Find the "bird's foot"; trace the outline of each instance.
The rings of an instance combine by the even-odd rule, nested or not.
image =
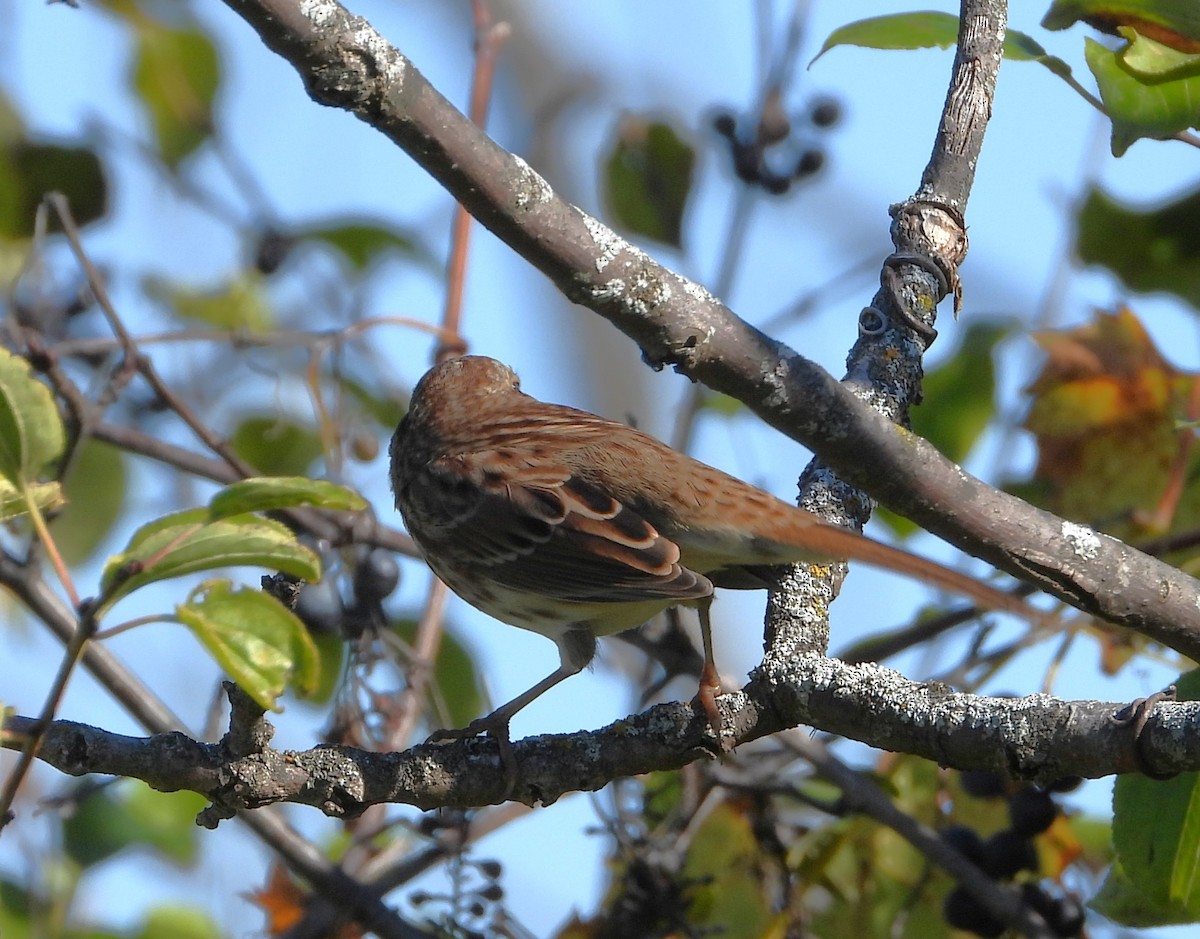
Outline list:
[[[509,740],[509,723],[507,719],[501,716],[498,720],[495,712],[484,717],[478,718],[461,728],[446,728],[435,730],[429,737],[426,742],[433,743],[456,739],[467,739],[478,736],[487,735],[497,739]]]
[[[508,716],[495,713],[473,720],[463,728],[440,729],[433,732],[425,742],[436,743],[458,739],[468,739],[486,735],[497,741],[502,768],[505,776],[505,785],[502,801],[508,801],[515,789],[519,776],[519,765],[511,744]]]
[[[707,716],[709,724],[722,752],[727,752],[733,749],[733,743],[732,738],[727,738],[723,732],[723,722],[719,707],[716,700],[721,691],[719,680],[714,673],[710,675],[707,670],[702,676],[697,694],[696,701]]]

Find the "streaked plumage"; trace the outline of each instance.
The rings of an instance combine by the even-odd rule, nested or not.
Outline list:
[[[420,380],[391,444],[392,483],[399,511],[434,572],[464,600],[498,620],[547,635],[559,645],[561,666],[545,680],[466,730],[504,733],[513,714],[543,691],[586,666],[595,654],[595,638],[638,626],[660,611],[679,603],[706,607],[715,586],[768,587],[758,568],[803,560],[845,558],[895,570],[992,607],[1030,614],[1023,602],[937,564],[829,524],[738,479],[684,455],[640,431],[584,411],[542,402],[521,392],[514,371],[487,357],[465,356],[437,365]]]

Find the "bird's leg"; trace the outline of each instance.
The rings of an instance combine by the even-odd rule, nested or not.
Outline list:
[[[698,610],[704,655],[704,664],[700,680],[697,699],[708,717],[710,726],[722,748],[726,748],[725,739],[722,732],[722,719],[715,699],[721,691],[719,677],[715,663],[711,630],[710,611],[712,600],[711,596],[701,600],[698,604]]]
[[[463,739],[486,734],[500,740],[509,740],[509,724],[513,716],[545,692],[567,678],[577,673],[581,669],[563,665],[526,691],[497,708],[487,715],[472,721],[463,728],[437,730],[428,738],[432,742],[453,739]]]
[[[519,769],[511,744],[509,726],[513,716],[544,693],[562,681],[580,672],[594,658],[596,641],[590,631],[573,629],[556,640],[560,650],[561,664],[557,669],[526,691],[480,718],[459,729],[440,729],[431,734],[427,742],[438,742],[455,739],[464,739],[486,734],[497,741],[507,782],[504,797],[508,799],[516,785]]]

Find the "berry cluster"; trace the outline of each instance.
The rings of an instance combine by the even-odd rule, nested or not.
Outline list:
[[[318,582],[305,585],[299,596],[296,613],[312,632],[317,634],[338,632],[348,639],[358,639],[368,627],[379,628],[387,622],[381,603],[399,586],[400,569],[394,555],[386,549],[357,546],[350,564],[354,599],[349,604],[345,601],[335,577],[327,576]],[[323,565],[327,570],[333,566],[333,556],[327,553]]]
[[[749,129],[739,125],[737,115],[723,110],[713,117],[712,124],[717,133],[728,141],[734,173],[742,181],[772,194],[785,194],[795,181],[815,175],[825,164],[825,152],[811,142],[815,133],[797,131],[797,121],[785,114],[777,99],[770,99],[757,120]],[[820,99],[809,106],[801,123],[812,131],[824,131],[834,126],[841,119],[841,106],[833,99]]]
[[[971,827],[953,824],[942,831],[942,838],[997,881],[1011,881],[1023,872],[1036,874],[1040,866],[1033,839],[1051,827],[1060,811],[1052,795],[1076,788],[1082,781],[1077,777],[1064,778],[1045,787],[1023,784],[1015,787],[998,774],[986,771],[968,771],[961,775],[962,788],[967,794],[979,798],[1005,798],[1008,804],[1009,826],[984,839]],[[1038,914],[1057,935],[1064,937],[1080,936],[1084,923],[1084,910],[1079,900],[1073,895],[1052,893],[1039,883],[1029,881],[1021,884],[1022,898],[1029,908]],[[1005,925],[980,906],[960,885],[946,896],[943,911],[948,925],[984,937],[997,937],[1004,931]]]
[[[477,861],[462,857],[457,863],[454,889],[447,893],[435,893],[423,890],[412,891],[407,900],[412,906],[423,909],[426,915],[439,926],[436,935],[451,935],[465,939],[486,939],[490,936],[512,934],[503,926],[507,925],[508,916],[503,907],[504,890],[499,881],[503,872],[501,864],[494,860]]]

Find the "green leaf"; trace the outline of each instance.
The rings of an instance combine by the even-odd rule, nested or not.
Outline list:
[[[62,825],[64,851],[83,868],[92,867],[131,846],[149,846],[179,864],[190,864],[195,860],[198,848],[194,818],[207,802],[203,797],[191,792],[159,793],[140,782],[126,781],[117,786],[95,788],[77,803],[75,811],[66,816]],[[94,780],[80,784],[81,793],[94,786]]]
[[[1122,63],[1140,78],[1146,81],[1189,77],[1200,73],[1200,55],[1179,51],[1132,30],[1123,29],[1122,34],[1130,43],[1122,53]]]
[[[1076,227],[1076,252],[1083,263],[1102,265],[1117,275],[1127,288],[1141,292],[1164,291],[1172,293],[1200,309],[1200,188],[1164,204],[1148,209],[1131,208],[1117,202],[1095,187],[1087,196],[1079,212]]]
[[[744,413],[746,409],[745,404],[737,399],[725,394],[702,387],[700,402],[700,408],[725,417],[731,417]]]
[[[209,513],[207,507],[196,507],[167,514],[142,525],[131,537],[126,549],[131,550],[145,544],[151,537],[160,532],[190,525],[200,526],[209,520]]]
[[[323,453],[319,435],[311,426],[299,424],[288,419],[272,416],[251,416],[242,421],[235,430],[230,440],[234,451],[263,475],[303,475]]]
[[[91,149],[17,141],[0,149],[0,235],[15,238],[27,238],[33,236],[36,212],[45,195],[56,190],[67,198],[75,221],[82,227],[106,215],[108,198],[107,183],[99,157]],[[52,213],[50,230],[60,230]]]
[[[932,443],[954,462],[962,463],[994,416],[995,371],[993,358],[996,345],[1010,330],[1010,325],[994,322],[978,321],[972,323],[962,335],[958,348],[940,365],[927,373],[923,381],[923,403],[912,411],[912,429]]]
[[[173,169],[207,139],[213,130],[212,105],[219,81],[219,63],[216,50],[206,35],[197,29],[172,29],[147,19],[141,18],[132,77],[134,87],[149,116],[163,161]]]
[[[341,685],[346,672],[346,663],[348,651],[348,644],[342,635],[335,633],[324,633],[314,634],[310,632],[309,635],[313,642],[319,656],[319,671],[313,690],[305,697],[305,703],[322,708],[330,703]],[[468,717],[463,724],[472,719]]]
[[[374,260],[391,252],[412,256],[419,253],[416,241],[406,232],[381,224],[358,222],[346,222],[339,224],[316,225],[299,229],[293,233],[296,238],[323,241],[343,255],[358,270],[365,270]]]
[[[835,29],[826,40],[812,61],[813,63],[828,51],[839,46],[848,45],[881,50],[912,50],[931,47],[950,48],[957,44],[958,18],[952,14],[939,12],[913,12],[865,18]]]
[[[35,935],[33,923],[36,914],[41,912],[37,900],[25,887],[6,877],[0,877],[0,934],[7,939],[28,939]],[[43,935],[40,923],[36,935]]]
[[[1141,775],[1121,775],[1115,782],[1113,800],[1113,841],[1121,872],[1143,897],[1144,911],[1163,916],[1162,923],[1200,920],[1200,773],[1188,772],[1166,780],[1153,780]],[[1176,683],[1180,700],[1195,700],[1200,692],[1200,669],[1185,675]]]
[[[28,514],[28,504],[26,500],[26,492],[30,495],[37,506],[44,513],[58,508],[66,504],[59,482],[37,483],[27,485],[24,491],[12,485],[7,479],[0,477],[0,521],[18,517]]]
[[[83,443],[75,455],[71,471],[64,485],[67,507],[51,523],[50,530],[61,553],[69,564],[78,564],[88,559],[112,529],[120,515],[125,502],[126,486],[125,464],[121,451],[112,445],[90,438]]]
[[[176,906],[157,906],[150,911],[141,930],[134,935],[134,939],[223,939],[223,932],[206,913],[200,910]]]
[[[260,591],[245,589],[234,591],[225,581],[209,581],[193,591],[187,603],[176,607],[176,614],[243,690],[265,709],[278,709],[276,702],[290,681],[302,696],[316,690],[320,675],[320,662],[316,648],[301,621],[274,598]]]
[[[197,859],[199,844],[195,819],[199,812],[209,803],[201,794],[185,790],[170,792],[158,791],[139,781],[129,781],[122,786],[126,813],[138,819],[141,840],[178,865],[193,865]]]
[[[472,655],[453,633],[447,633],[443,636],[435,667],[435,678],[438,688],[445,694],[448,713],[453,726],[462,727],[482,712],[483,697],[482,684]]]
[[[175,513],[145,525],[135,533],[125,551],[109,559],[101,577],[102,596],[101,613],[118,600],[146,584],[192,573],[224,567],[245,565],[264,567],[312,581],[320,578],[320,563],[316,555],[297,541],[294,534],[283,524],[255,515],[234,516],[209,522],[208,510],[201,508]]]
[[[245,330],[255,333],[267,332],[275,326],[274,314],[264,290],[265,279],[260,273],[246,271],[239,279],[218,288],[203,290],[178,286],[160,277],[151,276],[144,279],[143,288],[148,296],[165,304],[182,317],[226,330]]]
[[[697,827],[689,844],[681,876],[684,881],[691,884],[689,918],[697,932],[712,930],[732,939],[785,934],[772,911],[768,890],[757,873],[765,860],[763,848],[755,837],[750,814],[732,800],[716,806]]]
[[[1104,881],[1087,905],[1092,909],[1116,923],[1135,928],[1183,924],[1196,921],[1193,914],[1181,905],[1169,903],[1164,904],[1149,896],[1132,881],[1119,863],[1114,863],[1109,869]]]
[[[16,486],[34,482],[51,463],[59,458],[64,448],[64,430],[50,390],[32,376],[27,362],[0,346],[0,475]]]
[[[958,33],[958,17],[952,14],[940,12],[912,12],[866,18],[840,27],[832,32],[812,61],[813,63],[828,51],[838,46],[847,45],[882,50],[912,50],[935,47],[945,49],[956,46]],[[1006,35],[1003,51],[1004,57],[1016,61],[1039,60],[1047,56],[1045,50],[1030,36],[1017,30],[1009,30]]]
[[[1114,51],[1088,38],[1085,42],[1085,59],[1094,76],[1102,99],[1113,124],[1110,147],[1114,156],[1120,156],[1140,138],[1164,139],[1200,123],[1200,75],[1154,81],[1141,79],[1124,65],[1121,51]]]
[[[364,509],[367,505],[366,501],[354,491],[331,482],[295,476],[291,477],[254,477],[232,484],[219,491],[209,502],[210,517],[214,520],[254,512],[263,512],[305,506],[336,510],[354,511]]]
[[[603,181],[605,202],[614,221],[628,231],[676,247],[680,247],[682,218],[690,191],[695,157],[694,149],[669,124],[627,115],[621,120],[615,144],[605,163]]]

